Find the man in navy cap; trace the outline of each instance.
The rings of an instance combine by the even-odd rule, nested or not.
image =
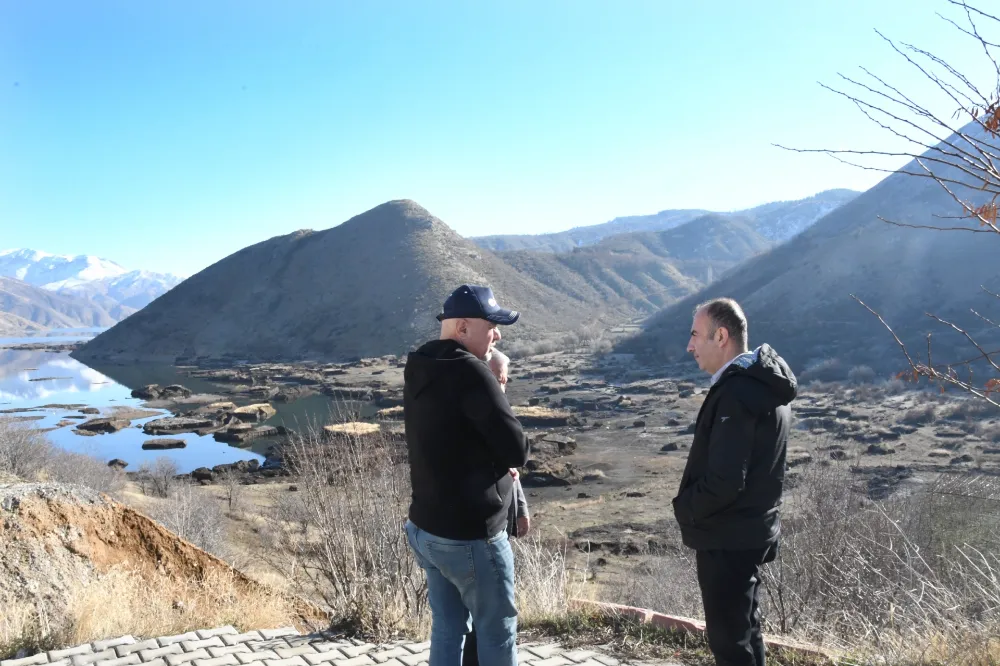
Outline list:
[[[404,418],[411,474],[412,497],[406,531],[417,561],[426,572],[432,617],[430,666],[460,666],[465,638],[474,620],[480,663],[486,666],[516,666],[517,613],[514,598],[514,562],[506,528],[514,481],[509,470],[527,463],[528,441],[504,394],[484,360],[501,335],[498,326],[516,323],[520,313],[499,306],[489,286],[462,285],[449,296],[437,318],[441,323],[441,336],[409,354],[404,371]]]

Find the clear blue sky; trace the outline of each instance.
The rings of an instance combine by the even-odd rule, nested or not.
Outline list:
[[[818,84],[865,64],[912,91],[928,89],[874,34],[873,28],[953,56],[970,50],[933,12],[949,11],[943,0],[687,1],[333,1],[90,1],[0,0],[0,248],[27,247],[53,252],[98,254],[127,266],[188,275],[247,245],[301,228],[325,229],[392,198],[413,198],[463,235],[546,232],[669,208],[736,209],[840,186],[866,190],[880,177],[820,157],[788,153],[770,145],[875,147],[887,145],[885,134]]]

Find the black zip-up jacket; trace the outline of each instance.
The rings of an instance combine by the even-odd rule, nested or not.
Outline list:
[[[486,364],[454,340],[435,340],[409,354],[404,371],[404,418],[409,457],[412,491],[409,519],[418,527],[439,537],[460,540],[483,539],[494,536],[506,528],[513,482],[508,469],[523,466],[528,458],[528,441],[499,384]]]
[[[797,382],[788,365],[769,345],[764,344],[751,355],[741,355],[727,368],[709,391],[698,415],[694,439],[677,496],[673,501],[674,514],[681,529],[684,545],[697,550],[744,550],[764,548],[776,542],[780,532],[779,514],[786,464],[786,452],[791,402],[797,394]]]

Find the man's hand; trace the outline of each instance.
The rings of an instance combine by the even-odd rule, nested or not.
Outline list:
[[[519,477],[519,473],[517,469],[515,468],[511,468],[510,467],[509,472],[511,476],[514,481],[517,481]]]
[[[530,518],[527,516],[522,516],[517,518],[517,536],[522,537],[527,536],[530,531]]]

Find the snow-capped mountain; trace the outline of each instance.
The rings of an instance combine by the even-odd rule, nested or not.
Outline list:
[[[130,308],[139,309],[181,282],[181,277],[139,270],[131,271],[114,262],[91,255],[56,255],[29,249],[0,250],[0,276],[10,277],[50,291],[89,298],[104,306],[123,305]]]

